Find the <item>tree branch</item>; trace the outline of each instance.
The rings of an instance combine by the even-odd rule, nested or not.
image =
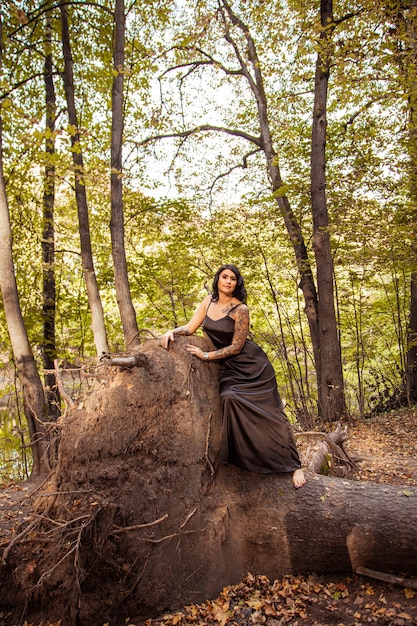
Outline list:
[[[200,132],[219,132],[242,138],[251,142],[258,146],[261,149],[263,149],[262,139],[249,134],[243,131],[210,125],[202,125],[185,131],[154,135],[136,143],[136,146],[143,146],[162,139],[171,138],[187,138]]]
[[[242,157],[242,163],[235,165],[224,172],[221,173],[215,177],[209,189],[209,193],[211,194],[216,183],[222,178],[229,176],[234,170],[239,169],[247,169],[248,165],[248,161],[249,157],[254,155],[261,151],[261,147],[256,149],[246,154]]]
[[[201,56],[206,58],[206,60],[201,60],[177,65],[169,68],[161,74],[161,78],[170,72],[175,70],[184,68],[190,66],[211,65],[220,69],[227,75],[243,75],[242,69],[233,70],[226,67],[219,61],[199,47],[191,46],[174,46],[165,53],[166,54],[169,52],[174,50],[187,51],[187,52],[192,51],[201,55]]]

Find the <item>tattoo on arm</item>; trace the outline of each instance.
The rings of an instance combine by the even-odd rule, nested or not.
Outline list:
[[[236,309],[236,311],[233,315],[233,319],[235,320],[235,328],[232,343],[228,346],[212,352],[210,353],[217,359],[235,355],[241,352],[246,341],[249,330],[249,312],[247,306],[243,305]]]
[[[188,328],[185,326],[181,326],[176,328],[175,328],[173,332],[178,335],[184,335],[188,336],[189,334]]]

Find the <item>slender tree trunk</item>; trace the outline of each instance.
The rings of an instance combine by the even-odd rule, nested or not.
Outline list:
[[[341,356],[341,351],[335,312],[333,280],[334,270],[330,239],[326,191],[325,167],[326,163],[327,99],[332,40],[334,26],[333,17],[332,0],[321,0],[320,12],[321,24],[315,75],[315,91],[312,132],[311,169],[311,196],[313,223],[313,244],[316,262],[318,301],[319,336],[321,367],[321,384],[319,388],[319,397],[320,415],[326,421],[338,420],[345,413],[344,387]]]
[[[124,0],[116,0],[114,19],[114,48],[113,55],[114,73],[112,93],[112,125],[111,148],[111,224],[112,252],[114,268],[116,295],[121,318],[125,341],[127,349],[131,349],[140,344],[136,315],[131,297],[126,261],[124,227],[122,146],[123,142],[123,99],[124,65],[125,25]]]
[[[417,401],[417,271],[413,271],[411,276],[410,287],[410,308],[409,323],[407,343],[406,366],[406,387],[408,402],[413,403]]]
[[[55,129],[56,101],[53,77],[52,48],[51,37],[51,17],[46,15],[45,35],[46,51],[44,69],[44,78],[46,97],[46,128],[48,132],[45,144],[47,159],[44,176],[43,219],[42,253],[43,259],[43,341],[42,350],[45,373],[44,377],[49,416],[56,419],[60,415],[59,396],[54,369],[54,362],[56,355],[55,322],[56,300],[55,271],[54,267],[55,255],[54,207],[55,201],[55,168],[53,160],[55,149]]]
[[[49,471],[48,444],[46,431],[47,411],[43,387],[29,342],[20,306],[12,254],[12,238],[3,167],[2,136],[2,121],[0,115],[0,284],[6,321],[16,366],[23,393],[24,412],[28,423],[32,447],[33,459],[32,476],[36,477]],[[2,64],[2,20],[0,14],[0,71]]]
[[[410,6],[406,19],[404,36],[406,51],[405,69],[409,108],[409,137],[410,175],[410,191],[411,201],[414,208],[413,215],[413,222],[410,226],[412,234],[411,241],[411,264],[412,268],[410,286],[410,310],[407,342],[406,365],[406,383],[408,400],[414,403],[417,399],[417,212],[416,208],[417,204],[417,73],[417,0],[411,0]]]
[[[73,129],[71,138],[72,152],[75,174],[75,191],[78,213],[82,264],[92,321],[92,327],[97,354],[100,355],[109,351],[105,326],[103,309],[99,291],[94,267],[90,231],[88,206],[86,192],[83,157],[80,145],[80,133],[75,102],[73,70],[73,63],[69,32],[67,5],[64,0],[60,2],[62,41],[64,61],[64,71],[63,75],[69,122]]]
[[[302,289],[305,303],[305,311],[308,321],[314,356],[318,389],[321,388],[322,374],[321,370],[322,354],[320,342],[318,300],[316,288],[308,254],[301,228],[293,212],[288,198],[283,192],[284,184],[278,163],[278,156],[274,148],[268,116],[268,105],[263,83],[261,65],[254,42],[246,25],[235,15],[227,2],[222,0],[223,4],[232,23],[239,27],[244,34],[247,42],[247,52],[249,56],[254,76],[253,77],[241,58],[241,70],[248,82],[256,101],[260,128],[262,149],[265,155],[273,193],[281,213],[293,247],[300,278],[299,287]],[[232,41],[230,33],[226,32],[226,40]]]

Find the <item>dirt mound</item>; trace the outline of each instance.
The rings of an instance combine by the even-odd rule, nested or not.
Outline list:
[[[345,572],[355,565],[396,564],[405,568],[417,564],[415,542],[398,521],[405,515],[416,518],[417,490],[400,491],[393,485],[374,486],[311,475],[304,489],[294,490],[290,476],[258,476],[230,467],[217,467],[221,420],[216,366],[191,358],[183,348],[188,339],[180,338],[168,353],[153,340],[142,346],[140,365],[128,371],[108,366],[102,369],[90,396],[63,420],[58,467],[37,497],[34,516],[28,516],[5,549],[1,577],[1,608],[18,623],[22,613],[34,623],[61,620],[61,625],[89,626],[106,622],[118,626],[131,614],[143,619],[217,596],[224,586],[236,584],[249,572],[260,573],[272,580],[282,575],[303,571]],[[205,346],[202,339],[192,338],[198,345]]]
[[[126,609],[130,596],[145,614],[169,607],[180,594],[181,580],[194,574],[189,567],[197,560],[202,523],[198,510],[204,485],[210,482],[216,460],[210,457],[218,445],[220,411],[216,368],[192,361],[178,341],[169,354],[155,341],[148,341],[142,348],[142,366],[123,370],[109,366],[103,369],[89,397],[64,419],[62,431],[58,467],[35,503],[36,518],[26,525],[25,545],[16,542],[8,552],[9,567],[19,562],[12,575],[20,588],[30,590],[27,612],[32,615],[39,606],[48,606],[51,615],[67,615],[67,623],[93,624],[101,614],[104,621],[111,621],[121,608]],[[183,538],[187,536],[187,549],[182,551]],[[140,582],[140,598],[135,592]]]

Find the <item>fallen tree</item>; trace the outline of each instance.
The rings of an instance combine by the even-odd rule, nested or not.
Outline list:
[[[295,491],[290,476],[278,475],[261,476],[218,464],[221,418],[216,366],[194,359],[183,349],[190,340],[206,348],[205,339],[179,337],[168,353],[154,339],[144,344],[133,363],[119,360],[119,367],[105,366],[100,370],[92,394],[63,418],[58,467],[39,495],[34,517],[8,545],[3,555],[2,588],[3,606],[25,605],[27,616],[33,617],[42,605],[42,619],[61,619],[64,624],[121,623],[122,617],[137,615],[145,617],[217,596],[223,586],[239,582],[248,571],[274,579],[285,574],[314,571],[319,573],[352,572],[361,567],[408,577],[417,574],[417,551],[414,522],[417,517],[417,489],[374,484],[309,474],[306,487]]]

